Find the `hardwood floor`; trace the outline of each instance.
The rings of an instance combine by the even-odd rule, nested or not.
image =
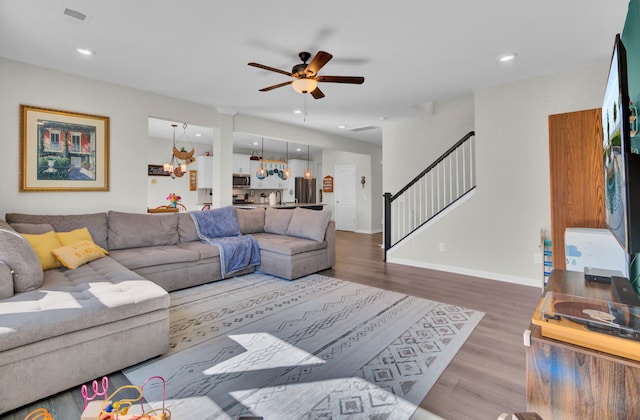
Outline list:
[[[495,419],[503,412],[520,412],[526,409],[525,384],[525,352],[521,335],[528,326],[540,294],[540,289],[484,279],[382,262],[383,252],[379,245],[382,241],[381,234],[370,235],[347,232],[337,232],[337,260],[334,268],[323,272],[325,275],[465,307],[484,312],[485,316],[423,401],[420,407],[426,411],[447,419],[468,419],[472,420]],[[83,402],[77,387],[1,416],[5,420],[22,420],[30,410],[43,406],[53,414],[56,420],[68,420],[79,419]],[[113,389],[128,382],[121,373],[113,373],[109,378]]]
[[[424,410],[448,419],[495,419],[503,412],[526,412],[525,365],[525,351],[522,334],[529,324],[542,290],[538,288],[383,262],[383,251],[378,245],[383,242],[381,234],[372,235],[338,232],[336,267],[323,273],[330,276],[481,311],[486,315],[420,405]]]

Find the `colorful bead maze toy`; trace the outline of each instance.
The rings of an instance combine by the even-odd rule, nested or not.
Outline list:
[[[84,408],[81,420],[171,420],[171,412],[164,405],[166,389],[166,383],[163,377],[158,376],[154,376],[147,379],[141,387],[133,385],[128,385],[122,386],[117,389],[111,395],[107,396],[108,388],[108,378],[102,377],[101,390],[97,381],[93,381],[92,386],[93,395],[90,396],[86,385],[82,386],[81,391],[84,401]],[[163,404],[162,408],[145,411],[142,399],[145,385],[155,379],[160,380],[163,385]],[[133,405],[140,401],[140,409],[139,413],[131,413]],[[95,399],[103,396],[102,400]]]

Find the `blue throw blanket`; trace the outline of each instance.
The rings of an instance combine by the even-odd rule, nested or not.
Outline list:
[[[225,277],[249,267],[260,265],[260,251],[258,243],[251,235],[241,235],[235,211],[231,206],[219,209],[197,212],[189,212],[194,221],[198,235],[203,242],[218,247],[220,253],[221,273]]]

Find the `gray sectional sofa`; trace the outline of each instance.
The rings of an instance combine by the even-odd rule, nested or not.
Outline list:
[[[188,213],[139,214],[110,211],[102,213],[75,215],[35,215],[8,213],[4,221],[0,220],[0,414],[47,396],[162,354],[168,349],[170,292],[222,279],[219,249],[201,241],[192,218]],[[259,243],[261,264],[230,275],[235,277],[256,270],[288,279],[293,279],[332,267],[335,263],[335,226],[328,212],[302,209],[235,209],[241,234],[251,234]],[[32,246],[19,233],[44,234],[51,231],[68,232],[87,227],[95,244],[109,251],[107,255],[73,269],[57,268],[43,270]]]

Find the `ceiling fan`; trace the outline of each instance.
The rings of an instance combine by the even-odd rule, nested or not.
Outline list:
[[[307,62],[311,57],[310,52],[301,52],[298,54],[303,63],[294,65],[290,73],[289,72],[254,62],[247,63],[251,66],[286,75],[292,77],[292,80],[260,89],[259,91],[264,92],[268,91],[291,84],[294,90],[300,93],[310,93],[315,99],[319,99],[325,96],[318,86],[318,82],[356,84],[362,84],[364,81],[364,77],[346,76],[324,76],[318,75],[319,70],[332,59],[332,55],[324,51],[319,51],[307,65]]]

